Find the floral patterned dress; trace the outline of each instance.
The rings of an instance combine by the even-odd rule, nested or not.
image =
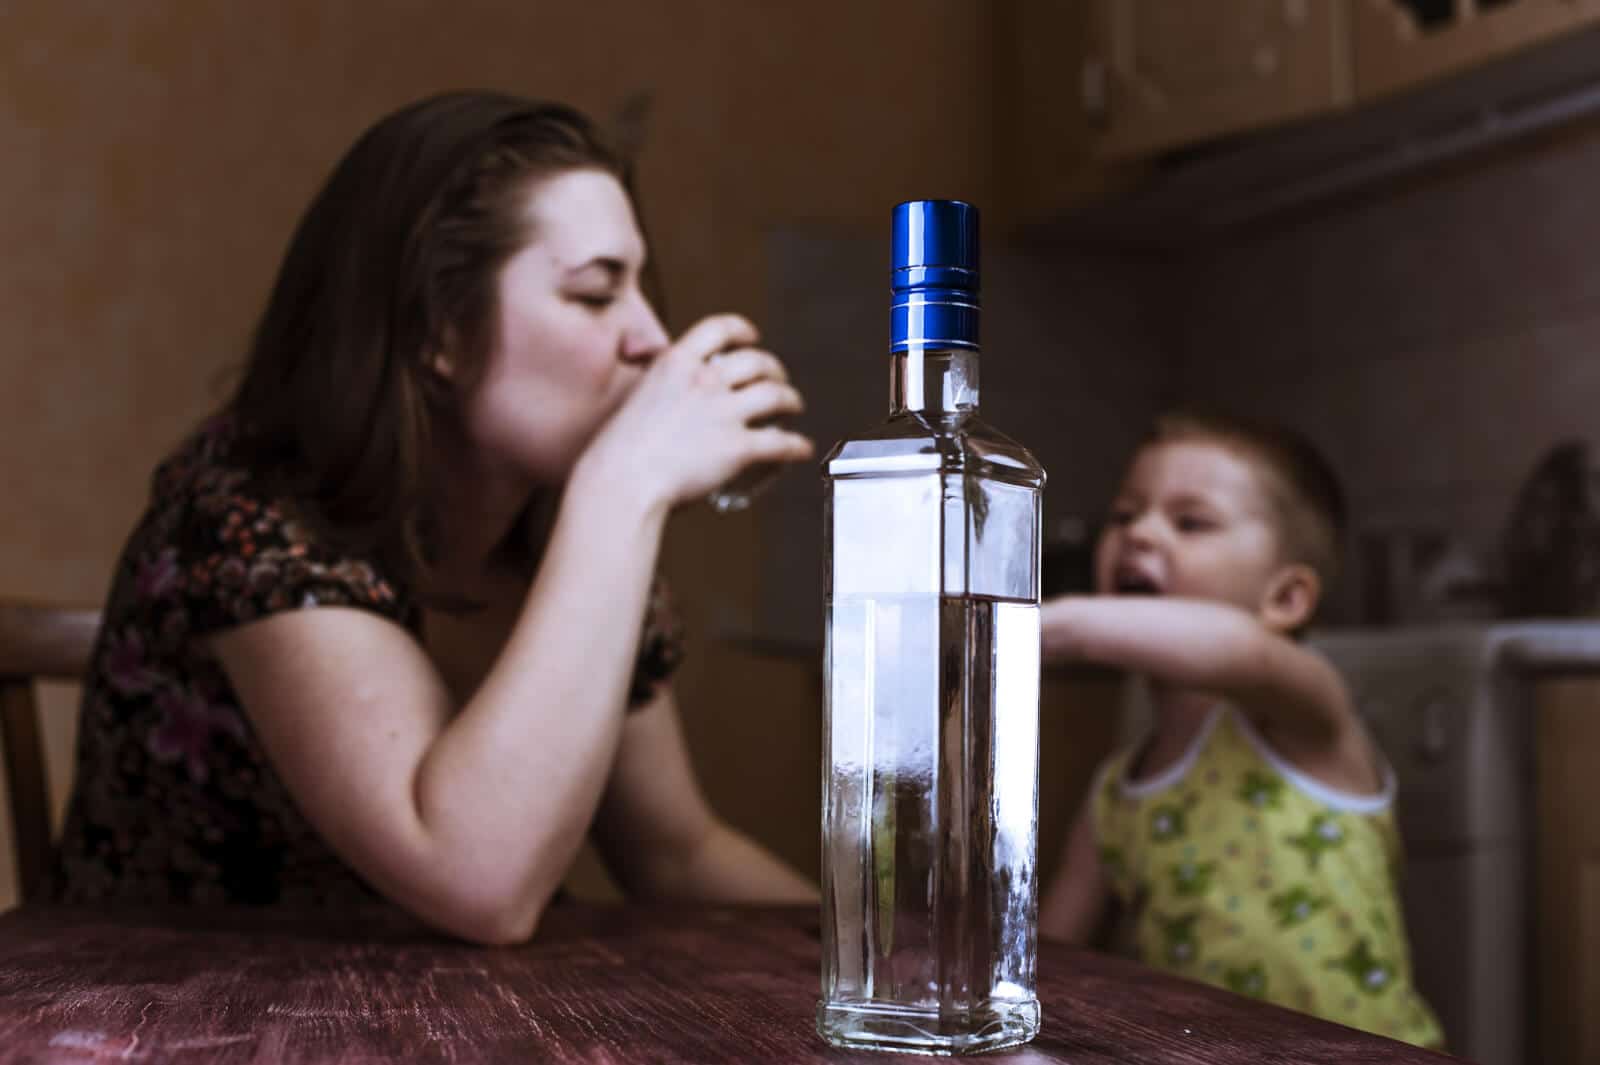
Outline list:
[[[262,493],[252,472],[229,458],[237,435],[230,417],[220,416],[209,421],[156,470],[150,505],[120,558],[83,694],[74,789],[48,890],[57,900],[328,905],[373,900],[375,891],[329,849],[301,814],[274,769],[205,637],[229,627],[279,612],[333,605],[365,609],[421,635],[422,611],[409,592],[366,559],[343,555],[318,542],[282,502]],[[659,580],[652,595],[629,701],[638,706],[672,673],[682,653],[676,623]]]

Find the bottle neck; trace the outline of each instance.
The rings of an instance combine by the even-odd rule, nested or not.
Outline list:
[[[971,412],[977,410],[979,399],[979,353],[974,348],[914,345],[891,353],[891,416],[913,411],[932,416]]]

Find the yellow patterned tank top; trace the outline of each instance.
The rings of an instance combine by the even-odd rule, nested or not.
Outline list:
[[[1358,1028],[1428,1047],[1442,1045],[1441,1026],[1414,987],[1397,886],[1401,846],[1393,815],[1394,778],[1386,765],[1383,792],[1369,797],[1346,793],[1320,783],[1282,760],[1241,713],[1219,706],[1179,762],[1152,778],[1129,781],[1129,761],[1140,745],[1114,754],[1102,767],[1093,792],[1092,815],[1103,870],[1127,914],[1136,957],[1148,964]]]

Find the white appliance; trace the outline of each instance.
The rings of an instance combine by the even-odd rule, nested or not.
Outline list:
[[[1534,841],[1534,727],[1529,680],[1538,675],[1600,672],[1600,623],[1589,621],[1538,621],[1322,632],[1311,641],[1342,670],[1359,710],[1394,767],[1399,783],[1398,816],[1408,855],[1403,890],[1418,985],[1440,1016],[1452,1052],[1483,1065],[1519,1065],[1534,1060],[1531,1041]]]

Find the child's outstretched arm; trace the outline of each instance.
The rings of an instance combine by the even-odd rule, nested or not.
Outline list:
[[[1085,947],[1095,941],[1110,898],[1109,887],[1100,863],[1086,801],[1076,816],[1069,836],[1063,849],[1054,881],[1041,904],[1039,915],[1040,933],[1049,938]]]
[[[1319,654],[1274,631],[1243,609],[1214,601],[1173,597],[1067,596],[1045,602],[1040,610],[1045,662],[1085,661],[1143,674],[1173,686],[1211,692],[1233,701],[1243,712],[1281,734],[1288,734],[1318,746],[1332,746],[1357,725],[1348,693],[1335,668]]]

